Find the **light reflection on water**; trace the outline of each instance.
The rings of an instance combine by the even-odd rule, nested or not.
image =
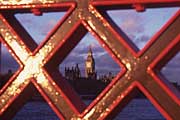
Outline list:
[[[147,99],[133,99],[118,115],[114,120],[165,120],[162,116],[152,105]],[[13,120],[59,120],[57,116],[55,114],[45,102],[39,102],[35,101],[37,102],[28,102],[17,114],[14,118]],[[86,101],[86,103],[89,103],[91,101]]]

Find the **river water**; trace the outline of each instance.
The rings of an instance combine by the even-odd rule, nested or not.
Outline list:
[[[154,107],[147,99],[133,99],[116,117],[114,120],[165,120],[163,117]],[[28,102],[16,115],[13,119],[14,120],[59,120],[58,118],[48,105],[47,103],[43,102],[39,102],[35,101],[37,102]]]

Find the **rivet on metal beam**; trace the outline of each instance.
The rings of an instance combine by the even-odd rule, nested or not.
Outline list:
[[[38,16],[42,16],[42,12],[38,9],[31,9],[31,11],[34,15]]]
[[[141,4],[133,4],[132,8],[133,6],[134,10],[135,8],[137,12],[144,12],[145,10],[145,6]]]

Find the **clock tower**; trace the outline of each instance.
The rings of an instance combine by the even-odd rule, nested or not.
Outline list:
[[[89,49],[86,61],[85,62],[85,70],[86,78],[96,78],[95,67],[95,59],[94,61],[92,50],[90,45]]]

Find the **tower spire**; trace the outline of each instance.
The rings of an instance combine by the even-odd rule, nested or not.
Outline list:
[[[93,52],[92,54],[92,46],[90,45],[89,47],[88,56],[92,56]]]
[[[92,49],[90,44],[89,49],[86,61],[85,63],[86,67],[85,70],[87,71],[85,71],[87,79],[88,78],[95,78],[96,77],[95,72],[95,61],[93,57],[93,54]]]

